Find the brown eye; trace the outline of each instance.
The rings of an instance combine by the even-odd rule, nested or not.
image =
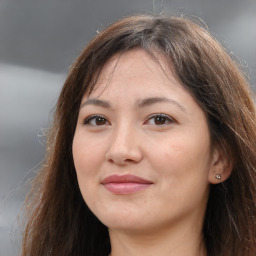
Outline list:
[[[159,126],[167,125],[175,122],[172,118],[167,115],[163,114],[154,114],[156,115],[151,115],[146,122],[146,124],[154,125]]]
[[[102,125],[106,124],[107,119],[106,121],[106,119],[101,117],[97,117],[96,119],[95,117],[95,124],[98,125]]]
[[[162,125],[166,123],[166,117],[160,116],[158,116],[154,118],[154,121],[156,125]]]
[[[109,123],[107,119],[105,117],[97,115],[96,116],[94,115],[92,116],[90,116],[85,119],[83,123],[84,125],[99,126],[108,125]]]

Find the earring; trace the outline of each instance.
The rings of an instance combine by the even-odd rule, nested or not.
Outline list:
[[[218,180],[222,179],[221,178],[221,175],[220,174],[216,174],[215,178]]]

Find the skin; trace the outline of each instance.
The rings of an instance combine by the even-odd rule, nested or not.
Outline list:
[[[212,148],[210,134],[205,114],[190,94],[184,89],[168,66],[166,60],[158,55],[159,63],[142,49],[135,49],[121,55],[116,55],[110,59],[104,67],[93,92],[83,97],[73,142],[73,156],[81,192],[86,203],[92,211],[109,229],[112,251],[111,256],[159,255],[178,256],[191,256],[206,255],[202,239],[202,227],[209,191],[210,183],[218,183],[214,176],[218,173],[222,175],[222,182],[228,175],[224,173],[225,162],[218,148]],[[116,194],[106,189],[102,182],[104,178],[115,174],[120,175],[129,174],[136,175],[153,183],[144,189],[133,193],[123,194]],[[154,100],[147,100],[151,98],[158,98]]]

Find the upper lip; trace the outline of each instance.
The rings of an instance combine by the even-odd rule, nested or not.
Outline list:
[[[150,181],[137,176],[129,174],[125,175],[112,175],[107,177],[103,179],[102,184],[115,183],[135,183],[148,184],[152,184],[152,182]]]

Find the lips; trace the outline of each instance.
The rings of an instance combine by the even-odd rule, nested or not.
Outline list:
[[[149,181],[137,176],[128,174],[130,175],[112,175],[105,178],[102,182],[103,186],[109,191],[115,194],[119,194],[122,195],[135,193],[145,189],[149,187],[149,186],[153,184],[151,181]]]

